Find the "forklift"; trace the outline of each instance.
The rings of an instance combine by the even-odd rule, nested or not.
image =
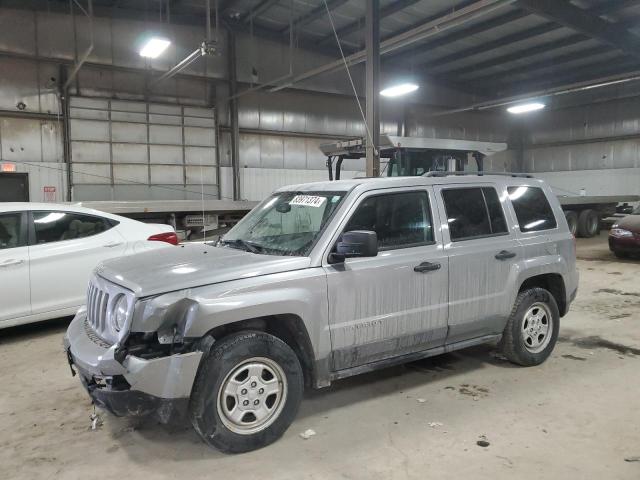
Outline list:
[[[482,172],[484,168],[484,161],[485,157],[507,149],[506,143],[412,137],[404,137],[381,134],[380,139],[379,153],[381,164],[381,176],[419,176],[432,172],[462,172],[466,170]],[[330,180],[339,180],[342,166],[344,159],[360,159],[366,157],[366,138],[357,138],[349,140],[339,141],[320,145],[320,149],[327,158],[326,164]]]

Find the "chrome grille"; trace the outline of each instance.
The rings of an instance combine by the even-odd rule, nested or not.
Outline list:
[[[108,348],[111,347],[111,344],[101,339],[96,333],[92,326],[89,324],[88,319],[85,319],[84,324],[85,331],[89,339],[95,343],[95,344],[100,346],[104,348]]]
[[[117,332],[110,318],[114,300],[117,300],[123,294],[132,299],[133,295],[132,292],[97,275],[95,275],[90,279],[87,291],[86,305],[87,311],[87,327],[91,329],[98,338],[108,343],[113,344],[119,339],[119,332]]]
[[[107,308],[109,300],[109,293],[100,289],[95,283],[91,282],[89,285],[87,297],[87,317],[90,324],[95,332],[103,332],[107,325]]]

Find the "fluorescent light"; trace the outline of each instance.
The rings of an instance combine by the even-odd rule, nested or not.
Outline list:
[[[517,105],[507,108],[507,112],[514,114],[519,114],[539,110],[545,108],[545,104],[537,102],[532,102],[534,103],[529,103]]]
[[[402,84],[395,85],[382,90],[380,94],[387,97],[394,97],[401,96],[415,91],[420,87],[416,84],[410,83],[404,83]]]
[[[164,52],[171,43],[169,40],[161,38],[153,37],[144,45],[140,51],[140,56],[150,58],[156,58]]]

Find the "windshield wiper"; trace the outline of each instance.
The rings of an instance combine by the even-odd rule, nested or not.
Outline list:
[[[245,250],[252,253],[259,253],[264,249],[259,245],[255,244],[251,242],[246,241],[242,239],[238,238],[239,239],[227,240],[221,240],[222,245],[229,245],[235,248],[240,247]]]

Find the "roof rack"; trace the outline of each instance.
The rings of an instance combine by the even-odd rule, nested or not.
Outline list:
[[[426,177],[436,177],[459,176],[477,176],[492,175],[514,177],[530,178],[534,178],[533,175],[528,174],[524,173],[500,172],[489,172],[485,171],[471,172],[447,171],[429,171],[422,175]]]

